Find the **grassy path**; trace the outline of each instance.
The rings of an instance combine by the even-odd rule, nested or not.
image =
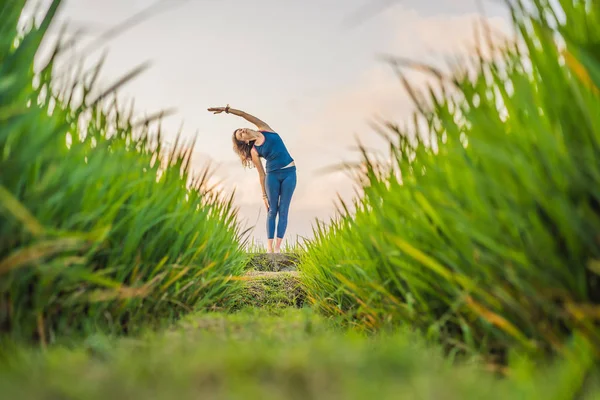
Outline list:
[[[239,297],[238,312],[191,314],[166,331],[146,334],[134,339],[124,338],[90,337],[83,344],[73,349],[53,347],[46,352],[20,349],[0,369],[0,391],[3,399],[333,399],[561,399],[568,381],[556,371],[526,379],[498,379],[478,365],[452,365],[439,349],[425,343],[416,335],[401,331],[369,337],[341,328],[330,320],[324,319],[302,304],[303,294],[296,271],[265,271],[272,268],[271,264],[260,263],[247,273],[246,291]]]
[[[11,371],[1,374],[0,382],[5,399],[320,399],[507,399],[508,392],[489,376],[471,371],[467,368],[453,368],[439,355],[414,342],[405,334],[369,340],[354,334],[339,331],[306,309],[282,309],[277,312],[248,309],[235,314],[192,315],[170,330],[157,335],[150,335],[136,340],[126,339],[110,340],[102,337],[90,338],[84,346],[75,350],[53,349],[46,354],[25,352],[18,358],[13,358]]]
[[[248,270],[244,275],[245,283],[245,290],[237,298],[234,310],[250,307],[255,307],[269,310],[290,307],[301,307],[304,303],[305,295],[296,266],[298,260],[295,255],[257,253],[250,255]]]

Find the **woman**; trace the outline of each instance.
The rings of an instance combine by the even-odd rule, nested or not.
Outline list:
[[[258,130],[243,128],[236,129],[233,133],[233,148],[240,158],[243,166],[248,167],[254,164],[258,170],[259,178],[263,193],[263,200],[268,211],[267,220],[267,235],[268,239],[267,246],[269,253],[279,253],[282,240],[286,230],[290,204],[296,185],[296,168],[294,160],[290,155],[280,136],[267,124],[259,119],[242,111],[230,108],[228,104],[226,107],[215,107],[207,109],[217,114],[223,112],[242,117],[256,126]],[[274,248],[273,243],[277,216],[278,216],[277,231],[277,238]],[[261,162],[260,157],[266,159],[266,174]]]

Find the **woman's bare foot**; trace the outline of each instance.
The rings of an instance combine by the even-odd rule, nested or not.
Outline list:
[[[267,252],[269,253],[273,253],[273,240],[271,239],[270,238],[267,242]]]
[[[280,249],[282,242],[283,239],[281,238],[277,238],[275,244],[275,253],[280,253]]]

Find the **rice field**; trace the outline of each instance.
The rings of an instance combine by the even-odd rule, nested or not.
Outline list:
[[[535,1],[528,6],[512,4],[516,40],[494,49],[492,58],[479,57],[469,69],[449,75],[405,59],[392,62],[419,110],[405,126],[383,125],[389,137],[390,162],[382,164],[365,151],[356,176],[363,193],[327,224],[315,224],[313,239],[290,245],[284,250],[299,259],[281,270],[257,261],[264,248],[248,239],[239,226],[233,195],[226,197],[209,185],[210,170],[195,173],[189,166],[194,144],[179,140],[169,149],[161,141],[160,113],[141,121],[116,101],[118,89],[143,70],[128,71],[108,89],[100,90],[96,82],[101,65],[75,73],[71,83],[56,82],[53,66],[64,50],[59,44],[45,68],[34,70],[34,58],[62,1],[54,0],[44,20],[19,30],[18,22],[26,0],[15,0],[0,7],[0,393],[16,399],[95,398],[280,398],[591,399],[600,397],[600,346],[600,163],[600,10],[589,1]],[[407,67],[432,73],[437,83],[424,92],[417,92],[403,74]]]
[[[306,243],[302,271],[314,305],[329,315],[344,315],[350,323],[374,331],[389,323],[408,324],[460,351],[489,354],[502,363],[511,348],[536,356],[566,353],[565,342],[576,333],[590,342],[597,356],[599,350],[600,272],[598,265],[600,250],[600,89],[600,10],[587,1],[560,1],[560,7],[541,0],[528,7],[515,5],[512,10],[517,38],[494,50],[496,55],[492,60],[480,58],[470,67],[478,73],[457,72],[454,76],[444,76],[434,69],[428,70],[438,81],[429,91],[416,92],[405,79],[403,83],[419,109],[405,127],[391,125],[382,127],[390,136],[390,165],[380,165],[364,151],[365,170],[357,172],[365,194],[353,202],[356,213],[346,212],[329,224],[314,227],[316,240]],[[397,65],[401,80],[404,69],[425,67],[400,60]]]
[[[0,69],[0,206],[0,332],[13,338],[51,343],[63,336],[79,335],[101,329],[113,332],[128,332],[149,319],[169,320],[188,312],[214,306],[227,300],[237,284],[227,280],[243,271],[245,257],[232,198],[225,198],[207,186],[208,170],[194,176],[188,167],[194,143],[177,143],[171,150],[163,148],[160,136],[149,133],[154,121],[133,121],[130,112],[119,107],[113,95],[119,86],[135,76],[135,70],[106,91],[99,94],[94,85],[100,66],[81,72],[71,85],[53,86],[53,66],[62,49],[57,46],[54,56],[40,72],[33,71],[33,59],[60,2],[54,1],[45,19],[36,27],[31,25],[21,32],[16,31],[24,1],[15,1],[1,7]]]

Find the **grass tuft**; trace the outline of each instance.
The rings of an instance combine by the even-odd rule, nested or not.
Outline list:
[[[231,311],[252,307],[273,310],[292,307],[303,307],[305,299],[305,291],[302,285],[300,277],[296,271],[284,272],[256,271],[250,271],[243,277],[244,283],[243,289],[239,290],[231,304]]]

